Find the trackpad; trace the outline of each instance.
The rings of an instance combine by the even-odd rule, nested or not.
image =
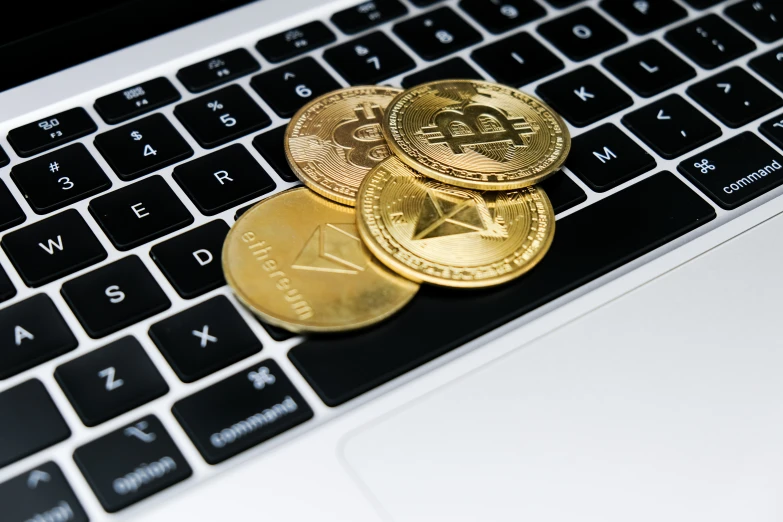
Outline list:
[[[346,464],[390,520],[397,522],[468,521],[599,521],[603,522],[781,520],[783,509],[783,355],[780,338],[781,250],[783,221],[778,217],[648,285],[436,391],[346,437],[342,449]]]

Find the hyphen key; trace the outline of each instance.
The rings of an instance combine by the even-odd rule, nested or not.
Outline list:
[[[769,191],[783,183],[783,157],[752,132],[745,132],[737,136],[685,160],[678,165],[678,170],[688,178],[720,206],[725,209],[734,209]]]

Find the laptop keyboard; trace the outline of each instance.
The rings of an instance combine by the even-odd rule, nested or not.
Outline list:
[[[340,412],[335,408],[702,227],[711,220],[736,216],[781,183],[783,133],[781,48],[771,47],[783,37],[783,8],[770,0],[660,0],[645,2],[630,0],[372,0],[272,35],[260,33],[244,45],[103,94],[57,114],[9,130],[0,152],[0,388],[0,504],[13,515],[23,502],[35,502],[43,519],[87,520],[69,482],[87,483],[105,511],[114,513],[191,477],[193,467],[223,462],[270,439],[291,436]],[[406,309],[389,321],[359,332],[303,339],[257,320],[228,292],[220,265],[222,243],[234,219],[260,199],[297,183],[282,148],[286,120],[311,99],[345,84],[411,85],[447,77],[486,78],[518,86],[543,98],[572,125],[574,140],[564,173],[543,182],[558,215],[558,237],[544,261],[531,274],[500,287],[475,291],[468,302],[449,289],[425,286]],[[612,235],[596,246],[590,233],[602,221],[616,224]]]

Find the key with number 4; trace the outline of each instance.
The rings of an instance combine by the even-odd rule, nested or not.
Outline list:
[[[165,167],[193,155],[193,150],[165,117],[161,114],[154,114],[97,136],[95,140],[96,147],[119,177],[125,181],[132,180]]]

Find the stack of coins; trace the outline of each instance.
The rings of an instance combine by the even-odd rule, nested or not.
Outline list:
[[[448,80],[424,84],[404,91],[390,87],[350,87],[324,95],[301,109],[290,121],[283,144],[290,166],[305,186],[289,190],[264,200],[242,215],[228,235],[222,256],[226,279],[241,301],[267,322],[297,332],[333,332],[361,328],[387,318],[405,306],[423,283],[462,288],[474,288],[501,284],[525,274],[544,257],[554,238],[554,212],[546,193],[534,185],[555,172],[563,164],[570,148],[570,136],[563,120],[543,102],[510,87],[474,80]]]

